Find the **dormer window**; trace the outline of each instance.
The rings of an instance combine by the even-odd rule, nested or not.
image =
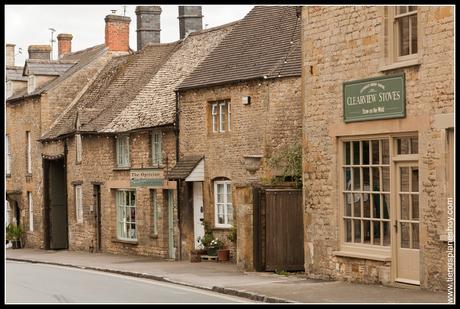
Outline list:
[[[29,75],[28,80],[28,94],[32,93],[35,90],[36,86],[36,80],[35,75]]]

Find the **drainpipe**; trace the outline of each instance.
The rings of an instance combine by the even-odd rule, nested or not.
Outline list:
[[[176,200],[177,202],[177,212],[178,236],[178,242],[177,246],[178,252],[178,259],[181,260],[182,256],[181,247],[181,243],[180,212],[180,204],[181,206],[180,199],[180,179],[178,179],[177,182],[176,192],[177,196]],[[176,89],[175,93],[176,99],[176,109],[175,122],[174,129],[176,137],[176,164],[178,163],[179,157],[179,93]]]
[[[64,168],[65,172],[64,172],[65,192],[65,205],[67,217],[66,220],[66,225],[67,241],[67,245],[66,249],[68,249],[70,244],[69,237],[69,229],[68,218],[69,214],[68,207],[68,200],[67,175],[68,171],[67,169],[68,163],[67,165],[68,151],[68,147],[67,138],[65,138],[64,143]]]

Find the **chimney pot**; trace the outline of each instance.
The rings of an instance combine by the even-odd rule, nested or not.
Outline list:
[[[149,43],[160,43],[160,34],[161,28],[160,21],[160,17],[162,10],[160,6],[137,6],[135,12],[137,16],[137,51],[141,50],[143,47]]]
[[[116,15],[107,15],[105,18],[105,46],[111,51],[118,51],[129,52],[129,24],[131,20],[129,17]]]
[[[9,66],[14,66],[15,62],[15,44],[6,44],[6,65]]]
[[[28,47],[29,59],[35,59],[50,60],[51,58],[51,53],[52,49],[50,45],[31,45]]]
[[[72,34],[68,34],[62,33],[57,36],[58,42],[58,58],[60,58],[64,55],[70,53],[71,53],[71,42],[73,37]]]
[[[182,39],[191,32],[198,31],[203,29],[202,24],[202,6],[178,6],[179,14],[178,18],[179,20],[180,35],[180,39]]]

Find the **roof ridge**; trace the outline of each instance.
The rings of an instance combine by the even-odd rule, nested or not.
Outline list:
[[[203,29],[198,31],[190,32],[188,36],[200,35],[201,34],[214,31],[221,30],[221,29],[235,25],[241,22],[243,20],[241,19],[235,21],[220,25],[205,29]]]
[[[97,45],[96,45],[89,47],[88,48],[73,52],[65,54],[63,57],[66,57],[72,55],[76,55],[82,53],[83,53],[89,50],[99,48],[97,47],[105,46],[105,44],[99,44]]]

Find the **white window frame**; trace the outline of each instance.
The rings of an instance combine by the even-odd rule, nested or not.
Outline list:
[[[152,146],[152,163],[155,164],[159,165],[163,163],[162,160],[162,131],[160,130],[154,130],[152,133],[152,142],[151,140]]]
[[[135,220],[137,216],[136,209],[136,190],[124,189],[120,189],[116,191],[116,221],[117,238],[121,240],[137,241],[137,224]],[[134,235],[130,236],[128,231],[127,224],[130,224],[130,232],[132,223],[134,225]],[[131,208],[134,208],[134,221],[132,221],[131,212]],[[133,203],[132,198],[132,193],[134,196],[134,205],[130,205]],[[130,220],[128,221],[127,219],[128,215]],[[126,199],[127,195],[128,191],[128,199]]]
[[[214,181],[214,194],[215,216],[215,227],[220,228],[231,228],[233,221],[233,211],[232,200],[228,201],[228,195],[232,195],[231,188],[231,181]],[[223,201],[218,204],[218,185],[222,185],[224,190],[223,193]],[[224,223],[219,223],[218,216],[219,215],[218,210],[221,204],[223,208]],[[229,215],[228,210],[231,209],[232,222],[229,222]],[[230,192],[228,192],[228,187],[230,187]]]
[[[418,33],[416,33],[417,47],[417,53],[412,53],[410,52],[412,48],[411,44],[412,34],[411,18],[409,16],[417,16],[417,30],[418,28],[418,19],[417,8],[413,11],[409,11],[409,6],[405,6],[407,10],[407,13],[398,14],[397,9],[403,6],[397,6],[393,8],[394,38],[394,47],[393,52],[397,61],[403,61],[412,58],[416,57],[418,53],[419,42],[418,41]],[[400,43],[401,41],[399,29],[399,23],[398,19],[404,18],[409,17],[409,54],[407,55],[400,56]]]
[[[117,167],[123,168],[130,167],[130,140],[129,135],[126,134],[122,134],[117,136],[116,141],[116,147]]]
[[[11,174],[11,153],[9,145],[9,136],[10,135],[6,134],[5,142],[6,150],[6,174],[9,175]]]
[[[33,207],[32,192],[28,191],[27,193],[28,199],[29,217],[29,231],[33,232],[34,231],[33,226]]]
[[[36,76],[34,75],[29,75],[28,78],[27,86],[28,94],[32,93],[36,88]]]
[[[13,94],[13,82],[10,80],[6,82],[6,98],[10,98]]]
[[[75,185],[74,189],[75,197],[75,204],[76,218],[76,222],[79,223],[83,223],[83,202],[82,185]]]
[[[211,106],[212,112],[212,124],[213,132],[218,132],[217,127],[217,108],[218,104],[217,103],[213,103]]]
[[[27,164],[27,172],[28,174],[32,174],[32,160],[31,158],[32,156],[31,151],[32,153],[31,137],[31,133],[30,131],[26,131],[26,136],[27,152],[26,156]]]
[[[80,134],[76,134],[75,136],[76,142],[76,163],[81,163],[82,159],[82,138]]]

